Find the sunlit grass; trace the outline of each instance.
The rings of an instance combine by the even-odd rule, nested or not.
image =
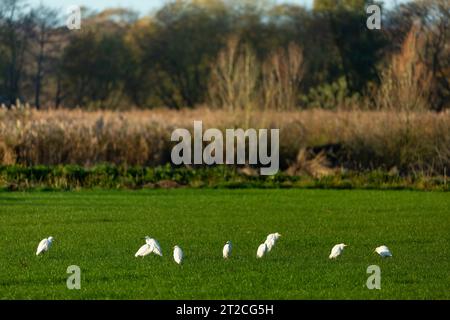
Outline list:
[[[446,192],[301,190],[184,190],[0,193],[0,299],[111,299],[115,298],[134,299],[295,299],[354,299],[427,299],[450,298],[449,262],[450,198]],[[145,234],[160,240],[164,255],[135,258],[134,254],[143,243]],[[270,232],[280,232],[282,236],[273,251],[262,259],[256,259],[256,249]],[[67,290],[66,284],[68,265],[79,265],[82,273],[81,290]],[[374,264],[381,266],[381,290],[368,290],[365,285],[368,276],[366,268]],[[36,258],[35,249],[41,238],[52,235],[55,239],[54,245],[48,254]],[[350,245],[338,260],[330,261],[327,257],[332,246],[341,241]],[[394,258],[383,260],[372,252],[380,244],[388,245]],[[172,249],[175,244],[181,246],[186,256],[181,267],[172,260]],[[234,248],[231,259],[224,261],[221,255],[222,247],[227,240],[232,240]]]

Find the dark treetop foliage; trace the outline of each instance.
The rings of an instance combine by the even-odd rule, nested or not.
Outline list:
[[[421,31],[426,39],[422,58],[433,74],[433,94],[430,103],[434,109],[441,110],[449,106],[449,4],[442,0],[416,0],[383,10],[382,30],[367,30],[365,7],[372,1],[315,0],[311,9],[296,5],[269,5],[262,1],[178,1],[170,2],[149,16],[140,16],[128,9],[111,9],[96,13],[83,8],[82,30],[68,30],[64,25],[65,17],[61,13],[41,5],[30,10],[25,0],[5,0],[0,3],[0,103],[11,104],[19,99],[39,107],[52,107],[117,108],[166,106],[171,108],[190,107],[207,103],[207,91],[211,68],[230,36],[238,36],[242,42],[250,44],[259,59],[264,59],[277,49],[294,43],[303,48],[304,62],[304,75],[299,87],[298,107],[307,107],[308,94],[329,85],[337,86],[344,96],[365,95],[380,82],[380,71],[388,57],[398,49],[414,22],[421,21]]]

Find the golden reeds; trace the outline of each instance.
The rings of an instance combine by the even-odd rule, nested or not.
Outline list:
[[[104,162],[118,164],[141,165],[157,165],[170,162],[170,152],[173,145],[170,141],[171,132],[176,128],[192,129],[194,120],[202,120],[204,129],[212,127],[222,129],[248,126],[255,128],[280,128],[280,160],[284,167],[294,165],[298,159],[299,150],[333,144],[340,146],[339,165],[351,168],[364,169],[382,168],[389,170],[394,167],[404,171],[422,171],[442,174],[450,165],[450,113],[420,112],[366,111],[329,111],[316,109],[303,111],[252,111],[249,121],[245,120],[246,110],[229,111],[201,108],[176,111],[164,109],[119,112],[105,111],[57,110],[39,111],[23,107],[13,110],[0,110],[0,164],[70,164],[91,165]]]

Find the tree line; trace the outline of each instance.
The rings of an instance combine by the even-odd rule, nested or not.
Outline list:
[[[384,88],[389,81],[407,81],[402,87],[411,87],[410,83],[427,82],[427,93],[423,95],[429,109],[440,110],[450,107],[450,4],[444,0],[416,0],[386,8],[382,2],[375,2],[382,7],[382,30],[369,30],[366,26],[367,15],[365,8],[374,1],[360,0],[315,0],[311,8],[290,4],[274,5],[266,1],[198,0],[175,0],[144,16],[125,8],[113,8],[98,13],[83,7],[81,30],[68,30],[64,24],[64,12],[41,5],[32,8],[24,0],[4,0],[0,5],[0,103],[9,106],[19,100],[39,108],[72,108],[105,109],[146,108],[164,106],[175,109],[200,105],[212,105],[212,98],[217,96],[217,86],[211,86],[221,81],[227,84],[221,88],[229,93],[231,84],[225,82],[228,70],[237,70],[239,80],[232,84],[251,89],[259,85],[270,92],[267,86],[278,84],[280,94],[295,107],[305,108],[317,105],[329,109],[355,98],[366,97],[367,106],[376,106],[374,91],[395,93],[399,87]],[[242,84],[242,71],[253,66],[263,71],[254,73],[254,85]],[[405,60],[412,66],[409,78],[405,80],[398,75],[405,74]],[[407,42],[411,46],[409,55],[402,45]],[[234,53],[234,49],[242,59],[231,59]],[[273,94],[266,101],[275,101],[277,96]],[[416,40],[410,40],[412,29]],[[292,72],[293,66],[300,69]],[[293,61],[289,65],[282,61]],[[418,58],[410,59],[411,54]]]

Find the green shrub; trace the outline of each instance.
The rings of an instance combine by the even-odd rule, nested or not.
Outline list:
[[[72,165],[62,166],[36,166],[28,167],[17,165],[9,166],[0,166],[0,188],[7,190],[26,190],[30,189],[63,190],[75,190],[81,188],[125,189],[134,189],[152,187],[162,187],[185,186],[195,188],[209,187],[214,188],[324,188],[347,189],[355,188],[372,189],[398,189],[435,190],[450,191],[450,186],[446,177],[428,176],[421,174],[402,176],[380,170],[361,172],[348,171],[343,173],[315,178],[306,175],[298,176],[292,176],[282,172],[272,176],[245,175],[236,168],[228,166],[200,167],[196,168],[174,167],[169,166],[149,167],[104,165],[87,168]]]

